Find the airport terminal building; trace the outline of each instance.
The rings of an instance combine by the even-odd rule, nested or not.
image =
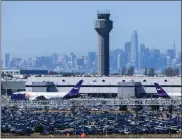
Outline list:
[[[145,97],[151,97],[152,94],[156,94],[157,93],[153,83],[157,82],[159,85],[163,86],[163,89],[167,92],[173,93],[177,93],[181,92],[181,77],[58,77],[48,76],[49,75],[42,77],[38,77],[32,76],[27,79],[25,79],[26,85],[26,91],[31,92],[69,92],[73,85],[74,86],[79,80],[83,79],[83,83],[81,89],[80,88],[80,93],[85,94],[88,96],[95,97],[117,97],[121,98],[126,97],[138,97],[136,98]],[[36,87],[39,86],[41,87]]]

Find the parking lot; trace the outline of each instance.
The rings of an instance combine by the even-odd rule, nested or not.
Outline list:
[[[181,121],[182,121],[181,114],[181,106],[177,106],[173,107],[172,112],[169,111],[168,106],[164,106],[157,110],[153,110],[148,106],[136,110],[134,106],[133,107],[127,106],[127,110],[123,108],[116,106],[103,106],[88,108],[83,106],[81,107],[53,108],[46,107],[42,108],[28,108],[6,107],[2,107],[2,114],[1,125],[2,137],[9,137],[28,136],[35,137],[39,136],[60,137],[67,137],[65,136],[76,137],[80,136],[84,133],[87,137],[129,137],[133,136],[140,137],[146,135],[146,137],[180,137],[180,133],[182,128]]]

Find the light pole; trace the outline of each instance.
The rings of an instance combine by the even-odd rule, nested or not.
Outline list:
[[[100,87],[98,88],[97,99],[99,98],[100,91]]]
[[[90,86],[90,83],[89,82],[87,82],[89,86]],[[93,87],[92,87],[92,91],[91,92],[93,92]],[[88,97],[89,95],[88,95],[89,93],[86,95]],[[90,87],[89,87],[90,88]],[[89,92],[89,91],[88,91]]]
[[[170,108],[170,128],[171,126],[171,120],[173,112],[173,105],[171,103]],[[173,84],[170,85],[172,85],[172,89],[171,93],[173,94],[173,87],[174,85],[172,81],[169,82]],[[171,129],[170,131],[170,138],[171,136]]]
[[[122,100],[123,98],[123,88],[124,86],[122,84]]]
[[[174,84],[171,80],[170,83],[172,83],[171,86],[172,84],[172,89],[171,93],[173,94],[175,92],[173,90]]]
[[[75,137],[76,135],[76,117],[75,119]]]
[[[85,133],[84,130],[84,112],[83,114],[82,121],[83,133]]]
[[[181,130],[180,132],[180,136],[182,139],[182,128],[179,130]],[[182,125],[182,118],[180,118],[180,125]],[[181,116],[179,117],[182,117],[182,112],[181,110],[180,113]],[[181,100],[181,105],[182,103],[182,98]]]
[[[107,113],[106,114],[106,138],[107,136],[107,128],[108,124]]]

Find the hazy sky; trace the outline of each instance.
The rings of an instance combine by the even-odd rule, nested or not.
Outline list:
[[[67,54],[69,52],[74,52],[78,55],[86,55],[88,51],[97,51],[98,43],[98,37],[94,27],[94,21],[97,17],[97,10],[110,10],[111,16],[110,20],[113,20],[113,29],[110,34],[110,49],[123,48],[125,42],[131,40],[131,35],[133,30],[137,30],[139,39],[139,44],[144,43],[149,48],[155,48],[160,49],[163,51],[169,48],[172,48],[173,42],[175,42],[177,51],[181,51],[181,3],[179,2],[140,2],[98,2],[94,1],[82,2],[49,2],[51,1],[33,2],[28,1],[26,2],[7,2],[2,1],[2,42],[3,60],[4,58],[4,53],[8,52],[14,56],[26,58],[31,57],[33,58],[40,55],[49,55],[55,52],[63,54]]]

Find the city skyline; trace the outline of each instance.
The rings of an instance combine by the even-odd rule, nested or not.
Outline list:
[[[17,56],[13,56],[13,54],[9,52],[5,52],[3,56],[2,54],[3,59],[2,57],[3,62],[5,62],[5,59],[6,55],[10,55],[9,56],[10,59],[15,58],[20,58],[24,60],[26,60],[30,59],[34,60],[38,57],[45,56],[45,57],[50,56],[53,54],[57,54],[59,58],[60,57],[64,57],[65,55],[69,55],[71,53],[76,54],[77,58],[85,56],[86,58],[88,55],[88,53],[95,53],[97,57],[98,53],[97,50],[95,51],[88,51],[82,55],[78,55],[72,51],[71,51],[67,53],[62,54],[58,52],[54,52],[46,55],[36,55],[36,56],[32,58],[33,57],[27,57]],[[167,56],[167,54],[166,54],[168,50],[172,50],[174,48],[174,44],[176,46],[174,42],[172,46],[171,47],[171,48],[164,50],[164,52],[159,49],[155,48],[157,49],[151,48],[153,49],[146,47],[146,44],[142,43],[138,45],[138,50],[140,50],[142,46],[143,46],[148,49],[150,49],[150,51],[154,50],[158,50],[161,52],[159,53]],[[126,41],[123,47],[124,48],[118,48],[110,50],[109,54],[110,53],[113,51],[121,50],[126,52],[127,51],[129,50],[126,49],[130,49],[129,51],[130,51],[131,53],[131,47],[129,48],[127,46],[131,45],[131,41]],[[176,51],[176,56],[181,56],[181,51]],[[131,60],[131,56],[129,57],[130,59],[129,61]],[[138,56],[138,60],[140,57],[141,56]],[[141,51],[137,52],[140,53],[140,52]],[[5,63],[3,63],[4,66]],[[130,43],[129,45],[127,44]]]
[[[96,33],[93,24],[96,17],[96,13],[98,9],[109,9],[111,14],[111,19],[114,23],[114,27],[110,35],[110,50],[117,49],[124,49],[124,44],[131,41],[131,36],[133,31],[136,30],[138,35],[138,45],[144,43],[146,47],[152,49],[152,48],[164,51],[172,48],[174,41],[175,43],[177,52],[181,51],[181,24],[180,15],[181,7],[180,2],[75,2],[71,3],[67,2],[18,2],[2,2],[2,49],[3,55],[6,53],[11,53],[12,57],[34,58],[39,55],[49,55],[55,52],[63,54],[70,52],[73,52],[77,55],[85,55],[87,52],[92,51],[97,52],[98,42]],[[67,7],[75,9],[74,13],[67,9]],[[83,8],[78,8],[81,3]],[[32,10],[32,6],[34,6],[33,11]],[[51,10],[47,10],[48,7]],[[81,48],[82,52],[79,52]],[[164,46],[166,47],[159,47]]]
[[[72,52],[70,52],[70,53],[62,55],[61,55],[57,53],[52,53],[52,54],[48,56],[42,55],[38,55],[35,60],[30,58],[28,59],[23,59],[20,57],[12,57],[11,54],[7,53],[5,55],[4,67],[2,68],[9,69],[46,69],[52,71],[64,71],[75,72],[94,73],[98,71],[98,65],[99,67],[98,58],[98,53],[96,52],[89,52],[83,56],[79,56]],[[123,69],[123,68],[127,69],[133,65],[137,70],[138,71],[142,72],[145,68],[153,68],[162,72],[167,68],[169,67],[174,68],[179,68],[180,70],[181,64],[181,53],[176,53],[175,47],[175,43],[172,48],[166,50],[165,54],[163,53],[158,49],[150,49],[146,47],[145,48],[145,44],[143,44],[139,46],[141,51],[139,52],[138,53],[138,58],[134,61],[138,61],[138,67],[135,66],[133,62],[132,57],[132,52],[135,56],[136,52],[137,51],[131,52],[131,46],[132,48],[131,42],[126,42],[125,45],[125,49],[120,49],[110,50],[110,54],[109,59],[110,62],[109,67],[109,71],[116,73],[120,73]]]

